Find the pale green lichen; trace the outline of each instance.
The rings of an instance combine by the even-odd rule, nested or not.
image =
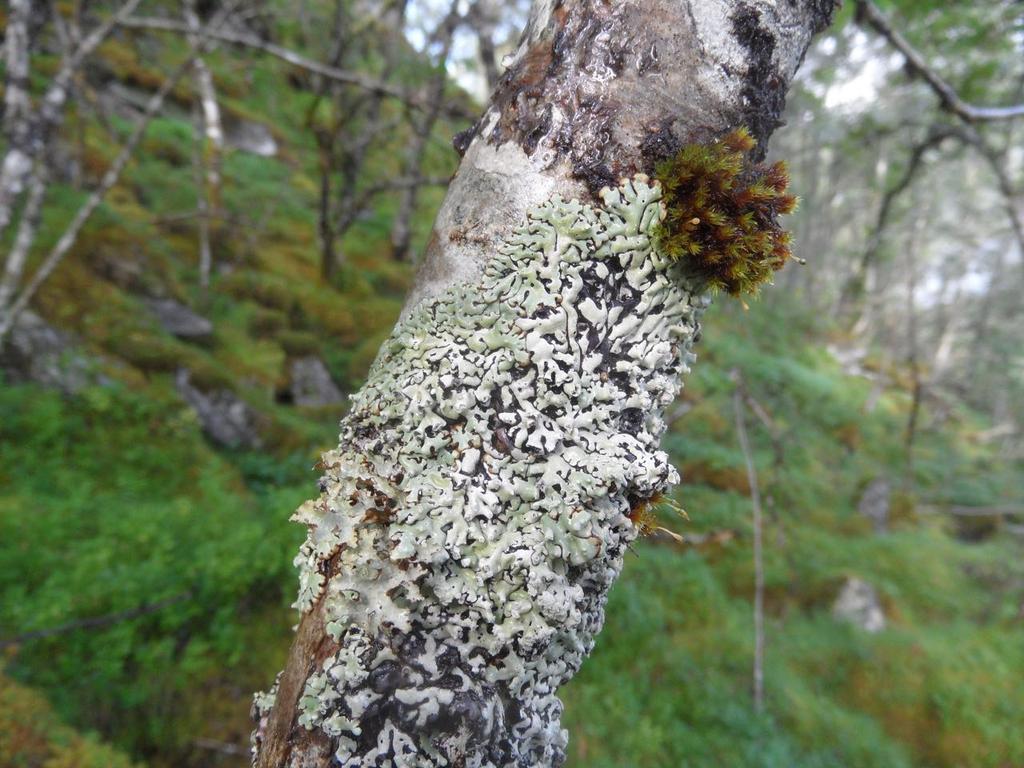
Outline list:
[[[664,215],[659,186],[639,177],[603,194],[602,208],[556,199],[532,212],[528,223],[490,261],[479,284],[459,286],[413,311],[386,342],[344,422],[338,449],[324,456],[323,496],[302,506],[293,518],[310,528],[298,558],[301,611],[323,599],[329,633],[340,649],[308,678],[300,703],[300,724],[328,735],[338,763],[347,766],[447,766],[458,756],[468,768],[557,765],[567,744],[555,690],[576,672],[602,622],[605,596],[637,531],[629,517],[631,503],[660,494],[678,476],[657,444],[665,427],[660,413],[678,392],[706,299],[689,285],[683,267],[652,248],[650,233]],[[340,558],[325,581],[326,562]]]

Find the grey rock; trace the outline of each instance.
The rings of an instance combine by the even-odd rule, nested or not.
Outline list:
[[[289,393],[294,404],[299,406],[318,407],[333,405],[343,402],[343,395],[332,379],[323,361],[317,356],[306,356],[292,360],[290,366],[290,376]]]
[[[89,259],[93,269],[97,274],[121,288],[133,292],[148,292],[151,277],[146,271],[146,266],[138,255],[121,253],[115,254],[101,250],[89,255]]]
[[[55,329],[33,312],[25,311],[20,314],[3,346],[0,350],[0,365],[5,381],[12,384],[33,383],[71,393],[77,392],[89,384],[92,378],[88,359],[76,349],[73,337],[68,333]]]
[[[213,324],[207,319],[199,315],[185,305],[172,299],[149,299],[146,303],[164,330],[179,338],[186,339],[197,339],[209,336],[213,330]]]
[[[872,521],[875,533],[885,533],[888,524],[891,501],[891,482],[885,477],[873,480],[865,489],[857,505],[858,513]]]
[[[833,615],[837,620],[850,623],[869,633],[877,633],[886,628],[886,618],[877,591],[871,584],[857,577],[847,577],[833,605]]]
[[[262,444],[258,428],[259,419],[257,414],[242,400],[235,393],[225,389],[204,392],[193,385],[190,380],[190,372],[186,369],[179,369],[176,374],[175,384],[178,392],[195,412],[206,435],[215,443],[230,448],[260,448]]]
[[[225,127],[225,139],[227,144],[236,149],[263,157],[275,157],[278,152],[278,145],[270,129],[262,123],[238,119]]]

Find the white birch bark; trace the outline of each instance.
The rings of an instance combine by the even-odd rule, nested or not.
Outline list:
[[[196,124],[197,132],[197,202],[199,245],[199,285],[204,292],[208,289],[213,260],[210,238],[211,223],[219,214],[220,165],[224,143],[224,135],[220,111],[213,76],[203,57],[198,55],[194,61],[195,83],[200,111]],[[195,8],[195,0],[184,0],[183,13],[190,32],[187,39],[194,48],[199,45],[202,26]]]
[[[98,26],[61,60],[61,65],[37,107],[33,110],[27,91],[29,65],[27,31],[27,23],[32,3],[28,0],[13,0],[11,4],[11,24],[5,37],[6,54],[8,67],[14,64],[15,70],[8,70],[7,89],[14,88],[14,93],[5,93],[5,108],[14,99],[17,107],[9,119],[5,112],[5,129],[7,144],[0,167],[0,235],[11,222],[13,208],[23,189],[34,164],[43,154],[52,136],[63,122],[65,105],[73,78],[86,57],[90,55],[120,22],[135,10],[141,0],[127,0],[114,15]]]
[[[10,222],[12,205],[23,189],[24,181],[32,169],[32,158],[30,153],[31,131],[31,100],[28,92],[29,74],[29,37],[28,30],[31,7],[31,0],[11,0],[8,15],[4,41],[6,78],[5,83],[3,128],[6,150],[0,169],[0,234],[4,231]]]
[[[324,455],[320,497],[302,505],[293,518],[309,528],[298,557],[300,622],[289,659],[270,693],[256,695],[255,765],[261,768],[343,766],[539,767],[563,764],[567,740],[556,690],[578,670],[601,626],[606,595],[637,532],[630,511],[668,488],[677,475],[659,445],[665,408],[680,389],[707,300],[682,266],[664,260],[649,236],[664,210],[658,184],[643,174],[686,142],[709,141],[742,124],[764,145],[777,123],[788,84],[814,33],[829,22],[832,0],[536,0],[519,49],[473,133],[456,138],[465,155],[437,218],[422,270],[398,325],[344,419],[338,448]]]
[[[55,244],[43,258],[36,270],[21,288],[16,288],[14,283],[21,275],[28,252],[32,244],[45,188],[46,176],[41,173],[35,174],[24,212],[28,217],[19,227],[14,246],[9,254],[0,284],[3,288],[0,295],[4,300],[0,305],[0,348],[12,329],[20,313],[24,311],[40,287],[53,272],[74,245],[83,227],[119,179],[154,116],[160,111],[166,98],[210,42],[206,31],[193,40],[189,58],[169,75],[161,87],[149,99],[127,140],[102,177],[97,187],[93,190],[68,224]],[[229,2],[215,16],[210,25],[211,31],[220,27],[234,10],[237,2]],[[105,35],[96,30],[79,47],[76,53],[68,61],[78,58],[78,54],[88,47],[94,48]],[[134,8],[137,0],[129,0],[114,18],[103,26],[112,28],[116,20]],[[47,90],[48,95],[54,91],[55,85]]]

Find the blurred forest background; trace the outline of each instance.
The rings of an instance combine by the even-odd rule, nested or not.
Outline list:
[[[473,124],[525,17],[525,3],[490,0],[11,1],[0,12],[5,34],[0,235],[0,766],[247,766],[250,692],[267,687],[289,647],[296,579],[290,561],[305,532],[286,518],[315,491],[317,455],[336,441],[336,424],[398,314],[457,156],[451,138]],[[806,59],[770,153],[788,162],[803,205],[791,221],[803,266],[792,264],[750,306],[722,297],[708,314],[697,365],[671,415],[666,445],[684,478],[675,495],[691,519],[661,514],[686,542],[653,536],[638,542],[614,591],[596,652],[564,692],[572,767],[677,766],[1020,768],[1024,760],[1024,129],[1024,96],[1024,5],[1018,0],[889,0],[876,6],[850,2]],[[764,703],[752,699],[756,606],[763,607]],[[763,505],[763,584],[755,578],[752,503]],[[752,493],[739,427],[748,432],[758,492]]]

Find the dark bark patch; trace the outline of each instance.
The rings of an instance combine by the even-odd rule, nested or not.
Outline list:
[[[463,157],[469,146],[476,135],[479,127],[479,120],[468,128],[455,134],[452,140],[452,146],[459,156]]]
[[[675,133],[673,129],[674,121],[673,117],[666,117],[659,125],[652,127],[642,141],[640,147],[643,168],[646,173],[651,174],[658,163],[676,154],[684,144]]]
[[[809,6],[813,23],[812,29],[815,34],[821,32],[829,26],[832,22],[835,11],[841,6],[841,0],[809,0]]]
[[[743,105],[742,120],[758,143],[753,160],[758,161],[764,158],[768,138],[775,129],[781,125],[780,116],[784,107],[788,80],[778,70],[773,61],[776,44],[776,40],[770,29],[763,25],[760,12],[752,6],[742,2],[732,16],[731,21],[733,33],[740,44],[747,50],[749,62],[742,89]]]

